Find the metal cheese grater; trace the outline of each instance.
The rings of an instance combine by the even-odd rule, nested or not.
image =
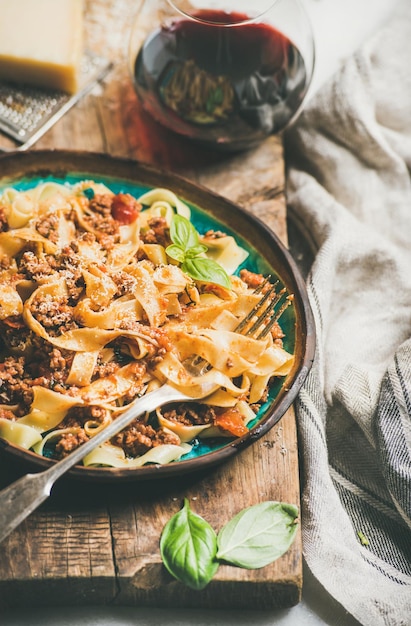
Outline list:
[[[9,83],[0,83],[0,131],[19,144],[14,149],[22,151],[30,147],[48,130],[75,104],[94,87],[96,83],[103,79],[113,65],[105,59],[88,52],[83,57],[81,68],[81,85],[79,91],[73,96],[61,91],[52,91],[29,86],[16,85]],[[0,151],[11,151],[12,149],[0,147]]]

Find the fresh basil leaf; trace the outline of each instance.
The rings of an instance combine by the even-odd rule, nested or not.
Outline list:
[[[197,245],[192,247],[186,250],[185,255],[186,258],[193,258],[198,256],[206,252],[208,248],[204,245],[203,244],[199,244]]]
[[[210,259],[203,257],[188,258],[186,257],[184,262],[182,268],[189,276],[196,280],[217,284],[231,290],[231,283],[228,275],[221,265]]]
[[[173,216],[170,227],[170,236],[173,244],[167,247],[166,251],[169,256],[180,263],[182,270],[195,280],[217,284],[231,290],[231,282],[229,276],[221,265],[210,259],[200,256],[207,251],[207,247],[200,243],[197,231],[188,219],[177,214]]]
[[[278,558],[287,551],[295,538],[298,526],[297,520],[298,514],[298,508],[291,504],[269,501],[246,508],[239,513],[221,529],[217,539],[218,548],[217,559],[236,566],[248,569],[254,569],[264,567]]]
[[[199,243],[199,237],[195,228],[188,219],[183,216],[177,214],[173,216],[170,227],[170,236],[173,243],[181,247],[185,251],[198,245]]]
[[[183,508],[169,520],[163,530],[160,541],[160,551],[163,562],[170,574],[178,580],[193,589],[201,590],[208,584],[218,570],[219,564],[215,558],[217,547],[217,539],[215,531],[202,517],[192,512],[187,499],[185,499]]]
[[[167,246],[165,251],[168,256],[177,261],[181,263],[183,263],[185,258],[185,253],[183,249],[178,245],[174,244],[170,244],[172,245]]]

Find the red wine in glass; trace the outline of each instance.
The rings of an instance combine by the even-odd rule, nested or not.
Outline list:
[[[134,69],[135,87],[145,109],[162,124],[178,133],[203,143],[231,150],[246,149],[259,142],[268,135],[282,131],[298,111],[307,92],[309,79],[302,54],[288,38],[269,24],[258,22],[247,22],[247,16],[241,13],[210,10],[201,10],[194,14],[195,20],[183,17],[153,31],[146,39],[136,58]]]

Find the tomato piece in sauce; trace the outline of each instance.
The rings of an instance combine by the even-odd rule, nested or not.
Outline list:
[[[142,208],[142,206],[132,195],[124,193],[119,193],[114,196],[111,206],[111,213],[113,218],[123,225],[130,224],[136,220]]]
[[[248,432],[248,430],[243,421],[243,417],[237,409],[234,407],[225,410],[221,413],[216,415],[214,420],[214,424],[220,428],[236,437],[240,437]]]

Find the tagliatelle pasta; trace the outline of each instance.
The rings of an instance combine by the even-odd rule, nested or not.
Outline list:
[[[162,464],[176,461],[190,451],[194,440],[213,437],[237,437],[243,435],[265,398],[272,378],[289,374],[294,357],[282,347],[282,331],[278,322],[263,340],[236,333],[236,326],[261,298],[253,290],[263,277],[244,269],[235,275],[248,256],[232,236],[215,230],[199,235],[190,223],[190,208],[169,189],[154,189],[136,198],[127,193],[115,193],[101,183],[87,180],[71,185],[46,182],[24,191],[8,188],[3,191],[0,202],[0,436],[14,444],[52,458],[62,458],[109,424],[138,398],[166,382],[187,390],[199,383],[184,367],[184,359],[197,354],[211,364],[205,374],[219,389],[202,401],[166,406],[149,415],[141,415],[131,425],[83,459],[85,465],[136,468],[148,463]]]

